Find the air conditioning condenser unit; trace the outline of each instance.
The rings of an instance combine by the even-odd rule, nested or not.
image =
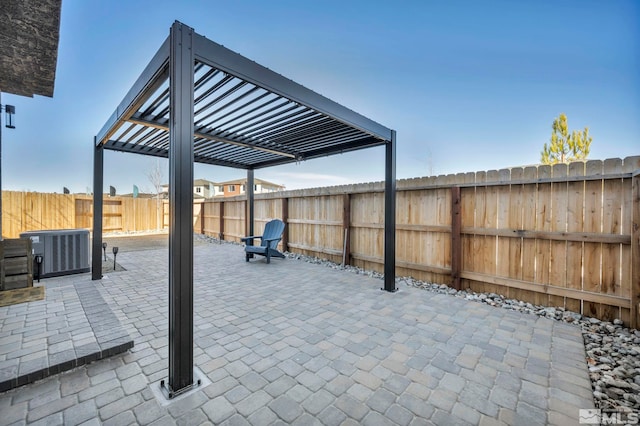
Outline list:
[[[38,255],[42,255],[42,263],[40,266],[40,277],[42,278],[88,272],[90,271],[89,256],[90,249],[89,242],[89,231],[85,229],[71,229],[67,230],[50,230],[30,231],[19,234],[21,238],[31,238],[34,257]],[[36,274],[38,266],[34,264],[34,274]]]

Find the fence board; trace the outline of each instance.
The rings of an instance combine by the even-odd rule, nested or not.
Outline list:
[[[566,232],[568,203],[567,194],[567,182],[555,182],[551,184],[551,231],[558,232]],[[567,241],[554,241],[551,241],[551,249],[549,263],[549,282],[560,287],[566,287],[567,267],[566,261],[567,245]],[[555,178],[566,178],[568,174],[568,168],[567,164],[557,164],[552,167],[552,176]],[[552,306],[557,306],[564,307],[565,303],[564,298],[554,295],[550,295],[548,303]]]
[[[574,181],[567,184],[567,231],[570,233],[584,231],[584,181]],[[580,290],[582,287],[582,272],[583,242],[567,240],[567,256],[566,260],[567,266],[567,287]],[[580,176],[584,176],[585,168],[585,162],[575,162],[570,164],[569,169],[569,176],[575,177]],[[577,312],[582,312],[582,305],[580,301],[575,299],[567,299],[566,304],[567,309]]]
[[[602,226],[602,180],[585,181],[585,197],[584,232],[601,232]],[[601,292],[601,277],[602,243],[586,243],[584,245],[584,262],[583,271],[584,281],[583,290],[597,293]],[[586,174],[591,176],[602,175],[602,161],[598,160],[587,161],[586,168]],[[602,308],[599,303],[589,302],[583,306],[586,315],[595,316],[602,312]]]
[[[506,216],[506,227],[511,230],[518,230],[523,229],[523,203],[524,201],[522,184],[512,184],[509,188],[508,204]],[[509,264],[505,271],[508,277],[519,280],[523,280],[523,257],[522,259],[524,238],[512,238],[508,240],[507,248]],[[522,180],[524,175],[524,168],[515,168],[510,171],[510,181],[517,180]],[[518,300],[522,300],[523,295],[520,290],[515,288],[508,291],[508,296]],[[499,248],[499,259],[502,252]]]
[[[461,227],[475,227],[476,191],[476,187],[464,187],[460,189],[461,205]],[[462,259],[461,270],[475,271],[474,260],[475,253],[473,249],[474,243],[474,235],[463,234],[461,237],[462,245]],[[465,175],[464,183],[475,183],[475,173],[469,173]]]
[[[522,198],[522,230],[536,230],[537,208],[537,183],[528,183],[529,184],[522,184],[521,194]],[[535,282],[536,274],[536,239],[523,239],[522,244],[522,280],[529,282]],[[518,295],[521,300],[532,303],[538,302],[536,293],[528,290],[518,289],[515,294]],[[535,182],[538,178],[538,169],[535,167],[526,167],[523,172],[523,179],[531,182]]]
[[[621,230],[620,226],[622,218],[622,205],[623,199],[620,195],[622,194],[622,179],[603,180],[603,212],[602,233],[619,234]],[[621,244],[602,244],[602,293],[620,296],[622,292],[621,274],[622,266],[620,262],[622,246]],[[609,159],[604,161],[603,166],[603,174],[622,173],[622,159]],[[603,304],[602,317],[611,320],[621,317],[621,308]]]
[[[486,186],[484,196],[485,197],[484,208],[482,215],[483,220],[482,224],[484,228],[491,229],[497,229],[497,211],[498,193],[502,187],[494,186]],[[496,256],[497,244],[497,236],[484,236],[483,241],[482,250],[484,254],[483,261],[483,269],[484,273],[493,276],[497,275],[497,260]],[[502,292],[500,287],[491,283],[485,283],[485,291],[497,293]],[[487,181],[498,181],[498,170],[492,170],[487,172],[486,177]]]

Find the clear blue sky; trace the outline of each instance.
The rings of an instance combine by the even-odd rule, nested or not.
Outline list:
[[[2,93],[2,103],[16,105],[15,130],[2,129],[3,189],[62,193],[63,185],[78,193],[92,187],[92,141],[97,133],[168,34],[174,19],[193,27],[195,31],[398,132],[397,178],[497,169],[538,163],[543,144],[549,140],[552,120],[564,111],[568,116],[570,130],[589,126],[593,141],[590,159],[600,159],[640,155],[640,0],[515,1],[384,1],[126,1],[63,0],[57,72],[53,98],[27,98]],[[384,180],[384,148],[376,148],[287,166],[258,170],[255,177],[297,188]],[[133,184],[151,192],[152,185],[146,175],[156,162],[155,158],[108,152],[105,156],[105,188],[113,184],[119,193],[131,192]],[[222,181],[246,176],[244,171],[197,164],[194,177]],[[166,160],[161,160],[167,181]]]

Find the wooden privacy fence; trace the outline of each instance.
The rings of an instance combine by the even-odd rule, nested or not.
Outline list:
[[[551,166],[537,166],[403,180],[397,181],[396,270],[398,275],[484,292],[500,293],[508,297],[548,306],[557,306],[606,320],[618,318],[635,327],[640,325],[638,310],[640,287],[640,156],[623,159],[598,160]],[[373,183],[255,195],[255,234],[260,235],[266,222],[274,217],[287,223],[281,249],[383,272],[384,206],[384,182]],[[205,201],[194,208],[195,231],[236,242],[248,233],[247,202],[243,196]]]
[[[93,211],[92,196],[81,194],[59,194],[9,191],[2,191],[2,232],[4,238],[18,238],[21,232],[36,230],[76,229],[81,228],[92,229]],[[156,199],[124,197],[111,197],[105,196],[104,201],[103,232],[121,231],[126,232],[158,229],[162,219],[162,203],[157,203]]]

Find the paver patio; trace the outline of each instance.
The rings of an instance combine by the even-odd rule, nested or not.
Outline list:
[[[245,262],[242,246],[209,244],[194,247],[194,364],[212,383],[170,405],[156,398],[150,387],[167,375],[167,249],[138,250],[118,254],[118,263],[128,270],[105,275],[102,281],[91,282],[89,274],[46,279],[47,301],[30,302],[35,307],[52,302],[50,294],[75,288],[78,294],[97,292],[136,345],[126,352],[0,394],[0,424],[207,424],[368,424],[373,425],[396,424],[514,424],[578,424],[578,409],[594,408],[580,331],[577,327],[398,284],[401,291],[392,294],[380,290],[381,280],[291,259]],[[0,325],[11,321],[9,308],[0,308]],[[0,328],[0,348],[8,334]]]

